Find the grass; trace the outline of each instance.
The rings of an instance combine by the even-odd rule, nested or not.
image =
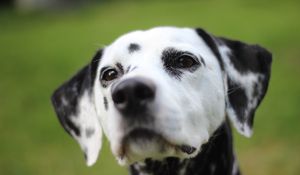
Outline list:
[[[68,78],[90,60],[96,49],[108,44],[121,34],[137,29],[146,29],[153,26],[166,25],[202,27],[215,34],[238,39],[252,43],[259,43],[269,49],[274,55],[272,77],[268,94],[256,114],[254,132],[252,139],[247,139],[235,133],[235,143],[239,160],[244,174],[267,175],[293,175],[300,174],[300,109],[300,83],[299,79],[300,53],[300,25],[299,21],[300,11],[300,3],[296,1],[246,1],[232,0],[230,1],[157,1],[127,2],[117,1],[109,3],[98,4],[79,9],[53,13],[35,13],[23,14],[7,9],[1,9],[0,14],[0,160],[0,174],[11,175],[30,175],[41,174],[45,175],[90,174],[126,174],[126,170],[118,166],[111,154],[106,141],[98,163],[90,169],[85,166],[83,157],[74,141],[61,128],[50,104],[49,97],[53,90],[62,82]]]

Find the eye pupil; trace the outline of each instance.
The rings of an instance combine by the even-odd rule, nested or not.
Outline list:
[[[110,81],[117,78],[118,74],[119,73],[115,70],[111,69],[112,70],[108,70],[104,73],[103,78],[103,80],[108,81]]]
[[[194,60],[194,59],[189,56],[182,56],[177,59],[177,64],[179,68],[188,68],[193,66],[195,61]]]

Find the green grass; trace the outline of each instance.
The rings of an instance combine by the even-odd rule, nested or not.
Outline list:
[[[98,4],[80,9],[62,12],[21,14],[8,9],[0,9],[0,174],[7,175],[29,175],[108,174],[126,174],[125,168],[119,167],[109,151],[107,140],[97,165],[91,168],[87,168],[79,148],[60,126],[51,106],[49,96],[55,88],[90,60],[96,49],[108,44],[121,34],[137,29],[146,29],[153,26],[166,25],[202,27],[215,34],[238,39],[252,43],[258,43],[268,48],[274,54],[272,77],[269,90],[265,99],[256,114],[254,132],[252,139],[247,139],[235,133],[235,144],[242,169],[245,175],[295,175],[300,174],[300,108],[300,68],[300,25],[299,21],[300,13],[300,1],[244,1],[232,0],[230,1],[165,1],[119,2]]]

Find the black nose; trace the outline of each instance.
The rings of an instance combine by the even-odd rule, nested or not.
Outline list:
[[[152,102],[155,97],[155,89],[156,89],[154,84],[151,80],[143,78],[131,78],[123,81],[116,85],[112,90],[112,98],[117,109],[121,112],[125,114],[131,115],[144,112],[147,108],[148,104]]]

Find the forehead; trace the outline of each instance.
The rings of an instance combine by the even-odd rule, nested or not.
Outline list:
[[[145,46],[156,46],[160,46],[164,44],[179,43],[184,43],[195,44],[199,41],[196,36],[197,36],[196,32],[192,29],[186,28],[164,27],[157,27],[159,28],[154,28],[149,30],[143,31],[135,31],[124,35],[119,38],[112,44],[112,48],[122,46],[132,42],[138,43]]]
[[[200,46],[205,47],[203,40],[198,36],[194,29],[186,28],[164,27],[154,28],[149,30],[141,31],[135,31],[124,35],[120,37],[107,47],[105,49],[103,56],[103,62],[110,62],[116,59],[124,59],[135,54],[145,54],[143,55],[152,54],[150,55],[157,54],[161,54],[164,49],[172,47],[172,48],[176,48],[180,50],[195,51],[201,50]]]

